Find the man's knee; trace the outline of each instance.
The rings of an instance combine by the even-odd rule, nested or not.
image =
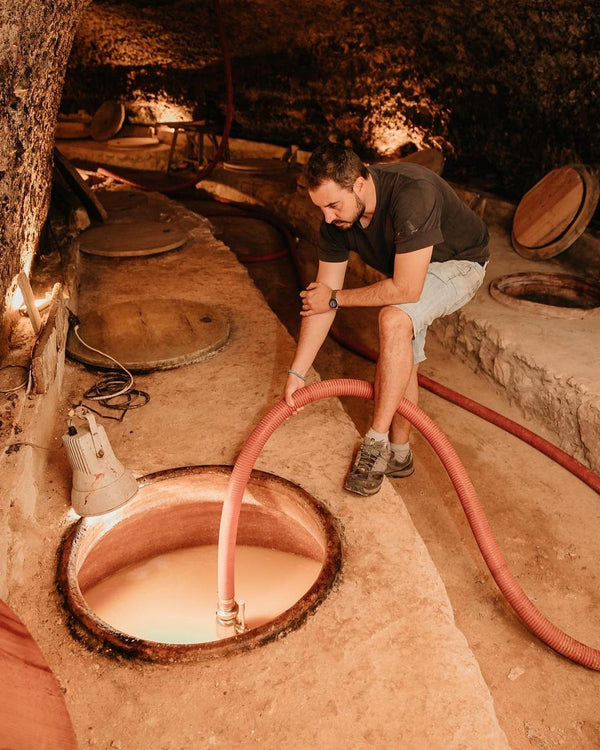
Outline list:
[[[393,336],[405,338],[412,341],[413,335],[413,326],[411,318],[402,310],[396,307],[390,306],[382,307],[379,313],[379,330],[380,336],[385,337]]]

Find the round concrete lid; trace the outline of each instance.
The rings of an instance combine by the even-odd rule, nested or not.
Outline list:
[[[145,147],[158,145],[160,142],[158,138],[154,137],[142,137],[128,136],[130,137],[113,138],[107,141],[107,146],[111,148],[126,149],[135,149]]]
[[[58,121],[56,125],[55,133],[56,139],[85,139],[90,137],[90,122],[74,121]]]
[[[269,173],[286,171],[288,167],[288,163],[279,159],[265,158],[245,158],[247,159],[231,160],[223,162],[223,169],[231,171],[254,173]]]
[[[81,251],[87,254],[108,257],[131,257],[151,255],[166,252],[180,247],[187,241],[187,233],[175,224],[162,222],[140,220],[129,223],[107,224],[91,228],[80,234],[79,243]]]
[[[221,313],[201,303],[182,299],[143,299],[125,301],[101,308],[82,317],[77,333],[71,328],[67,341],[67,352],[71,358],[101,369],[114,369],[116,364],[103,354],[108,354],[131,372],[145,372],[153,370],[169,369],[207,359],[218,352],[228,340],[230,328],[228,319]]]

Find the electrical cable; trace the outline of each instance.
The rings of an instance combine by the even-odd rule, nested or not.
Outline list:
[[[75,315],[69,310],[72,325],[75,336],[84,347],[108,359],[120,368],[120,372],[110,370],[106,377],[98,381],[84,393],[84,399],[95,401],[104,407],[109,409],[122,410],[121,417],[109,417],[91,409],[96,414],[121,421],[129,409],[139,408],[149,403],[150,397],[148,393],[134,388],[134,379],[132,373],[116,359],[107,353],[92,346],[83,339],[79,333],[79,323]]]
[[[131,390],[134,384],[134,378],[130,371],[110,355],[92,346],[83,340],[79,333],[79,322],[73,328],[76,337],[84,347],[108,359],[118,366],[127,376],[127,382],[125,386],[120,383],[116,384],[121,386],[120,390],[114,392],[110,390],[110,397],[115,398]],[[100,391],[97,395],[89,396],[90,400],[102,401],[107,398],[108,391],[108,382],[115,384],[116,379],[111,377],[99,382],[104,384],[101,394]]]
[[[15,392],[23,388],[27,387],[30,382],[31,376],[30,368],[31,367],[17,364],[7,364],[0,367],[0,371],[7,369],[16,368],[25,370],[27,374],[24,381],[16,386],[6,389],[0,389],[0,393],[7,394]]]
[[[44,446],[37,444],[29,442],[22,441],[9,444],[6,448],[5,452],[7,455],[11,453],[16,452],[22,447],[31,447],[47,451],[59,451],[63,449],[63,446],[53,447]]]

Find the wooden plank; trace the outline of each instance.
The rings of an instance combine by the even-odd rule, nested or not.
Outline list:
[[[68,329],[68,316],[63,296],[63,286],[58,282],[53,289],[49,313],[41,333],[36,342],[33,349],[31,364],[31,369],[33,380],[33,389],[35,393],[46,393],[54,381],[64,358],[65,345]]]
[[[87,211],[78,196],[68,184],[56,164],[53,169],[52,202],[65,214],[69,229],[78,234],[88,228],[91,224],[91,220]]]
[[[54,158],[55,164],[66,181],[79,197],[88,212],[92,218],[102,222],[106,221],[108,216],[105,209],[86,183],[80,176],[77,170],[58,148],[54,147]]]

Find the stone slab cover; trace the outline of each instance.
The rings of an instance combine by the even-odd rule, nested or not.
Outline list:
[[[228,340],[230,328],[228,319],[222,314],[202,303],[181,299],[145,299],[122,302],[110,305],[92,312],[82,319],[78,329],[79,339],[72,328],[69,333],[67,341],[67,352],[71,358],[95,367],[115,369],[115,363],[98,352],[107,353],[130,371],[144,372],[159,369],[168,369],[200,361],[217,353]],[[98,351],[93,351],[83,344],[81,340]]]
[[[136,220],[135,222],[106,224],[89,229],[79,235],[79,244],[81,251],[87,254],[108,257],[131,257],[152,255],[180,248],[187,241],[187,233],[176,224],[164,222]]]

